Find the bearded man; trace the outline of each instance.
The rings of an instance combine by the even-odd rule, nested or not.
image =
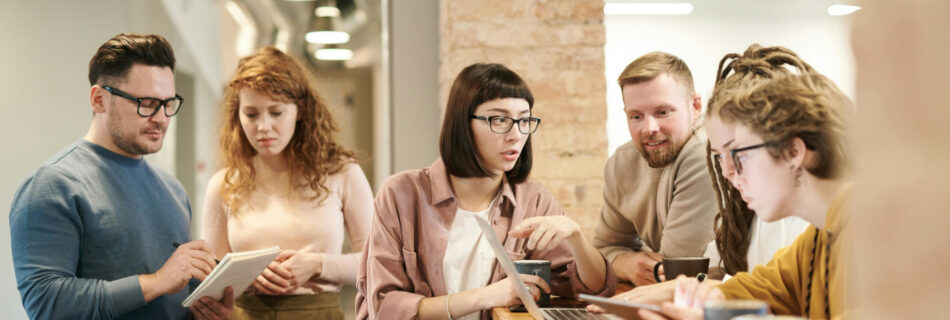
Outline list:
[[[706,135],[702,127],[700,94],[695,93],[692,76],[686,64],[676,56],[662,52],[652,52],[638,58],[629,64],[620,75],[618,82],[621,87],[628,126],[632,141],[620,146],[608,161],[605,168],[604,205],[594,233],[594,245],[605,255],[619,279],[631,282],[638,286],[654,283],[654,267],[665,257],[702,256],[708,243],[714,239],[714,220],[717,208],[715,196],[706,167]]]

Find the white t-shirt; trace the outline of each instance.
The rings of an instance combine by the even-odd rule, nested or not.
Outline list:
[[[490,279],[493,266],[496,259],[490,244],[481,233],[474,216],[477,215],[488,219],[492,204],[486,210],[479,212],[474,212],[458,209],[454,220],[450,229],[443,264],[443,270],[447,292],[451,294],[485,286]],[[460,317],[454,319],[479,319],[479,311]]]
[[[804,220],[797,217],[789,217],[773,222],[766,222],[755,217],[752,223],[752,234],[747,255],[748,268],[750,272],[756,265],[767,264],[778,250],[793,243],[794,241],[810,224]],[[710,257],[710,266],[718,266],[720,262],[721,258],[716,247],[715,241],[711,241],[707,246],[704,256]],[[724,280],[730,279],[731,275],[726,275]]]

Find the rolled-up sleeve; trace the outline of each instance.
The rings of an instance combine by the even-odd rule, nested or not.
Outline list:
[[[358,274],[357,319],[412,319],[417,316],[420,302],[426,296],[416,293],[407,271],[407,267],[402,246],[401,228],[395,192],[389,183],[384,183],[376,198],[376,210],[366,247],[363,251]]]

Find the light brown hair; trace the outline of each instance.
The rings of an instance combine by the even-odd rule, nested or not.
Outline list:
[[[794,138],[801,139],[807,149],[816,152],[817,160],[803,169],[820,179],[837,179],[848,176],[852,163],[850,143],[846,137],[846,118],[851,116],[855,109],[853,104],[831,80],[821,74],[810,72],[805,74],[783,76],[738,91],[721,102],[719,114],[724,121],[742,124],[767,141],[776,142],[768,147],[769,153],[774,159],[783,159],[787,157]]]
[[[231,79],[226,90],[222,112],[222,126],[220,134],[221,154],[225,170],[224,180],[221,195],[231,214],[235,214],[247,195],[255,189],[255,170],[251,162],[256,153],[242,129],[238,112],[240,107],[239,92],[243,89],[250,89],[281,102],[297,104],[299,118],[290,141],[282,153],[290,167],[291,183],[296,188],[308,188],[314,191],[314,199],[324,200],[330,190],[324,185],[327,175],[339,173],[347,162],[355,161],[354,154],[336,143],[332,136],[338,129],[329,110],[312,85],[312,78],[295,59],[273,47],[263,47],[255,53],[240,60],[235,76]]]
[[[651,80],[662,74],[668,74],[674,78],[674,80],[686,89],[686,94],[691,97],[695,92],[693,77],[686,63],[679,58],[671,54],[663,52],[658,51],[651,52],[639,57],[626,66],[618,78],[618,84],[621,88],[625,85],[638,83]]]

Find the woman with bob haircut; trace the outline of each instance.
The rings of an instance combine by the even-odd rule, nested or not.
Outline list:
[[[846,269],[844,265],[850,197],[853,186],[850,171],[853,162],[846,132],[846,119],[854,112],[853,104],[829,79],[817,73],[810,72],[800,75],[787,75],[742,86],[712,102],[713,116],[734,127],[734,139],[729,143],[720,163],[724,172],[735,172],[730,181],[750,209],[761,219],[769,222],[792,216],[803,219],[812,225],[790,245],[778,251],[767,265],[757,267],[750,272],[740,272],[731,279],[718,285],[702,284],[694,278],[680,277],[677,281],[673,303],[664,303],[663,310],[666,316],[679,319],[702,319],[704,303],[708,301],[754,299],[765,301],[774,314],[828,319],[844,315],[842,274]],[[640,313],[645,319],[664,319],[659,315],[642,309]]]
[[[294,318],[343,319],[344,315],[338,293],[343,284],[355,285],[359,253],[341,253],[344,240],[344,230],[349,231],[351,248],[362,248],[370,227],[372,211],[372,193],[365,175],[355,162],[354,155],[335,142],[332,136],[337,129],[330,112],[311,84],[311,80],[301,65],[288,55],[273,47],[266,47],[240,60],[235,76],[230,81],[225,94],[220,142],[224,167],[210,179],[204,206],[203,235],[216,257],[221,258],[227,253],[279,246],[283,250],[254,283],[252,290],[236,299],[233,319],[273,319]]]
[[[540,119],[532,116],[533,96],[526,84],[517,74],[500,64],[472,64],[460,72],[451,88],[440,138],[440,158],[427,168],[404,171],[388,178],[382,185],[376,197],[376,214],[369,240],[363,252],[358,278],[357,319],[488,319],[490,308],[518,304],[517,292],[496,262],[491,248],[476,223],[474,215],[487,217],[512,260],[551,260],[551,280],[548,284],[535,275],[520,275],[537,300],[542,290],[559,296],[574,297],[581,293],[609,296],[615,290],[616,280],[605,259],[583,236],[577,223],[564,215],[564,211],[541,185],[527,180],[532,165],[531,134],[539,127]]]

